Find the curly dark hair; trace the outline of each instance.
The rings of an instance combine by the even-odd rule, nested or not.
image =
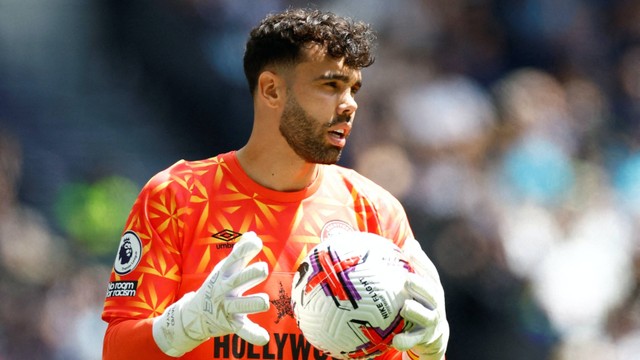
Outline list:
[[[311,44],[318,44],[325,47],[329,55],[335,58],[344,58],[347,66],[356,69],[366,68],[374,63],[373,49],[376,36],[368,24],[348,18],[339,16],[334,13],[311,9],[290,9],[283,12],[269,15],[257,26],[251,31],[246,46],[244,57],[244,70],[251,93],[255,89],[259,75],[266,66],[275,64],[292,65],[300,60],[301,50]]]

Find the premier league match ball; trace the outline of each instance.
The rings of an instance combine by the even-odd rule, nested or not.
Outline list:
[[[391,241],[375,234],[359,232],[348,232],[332,237],[313,248],[300,265],[293,279],[292,290],[292,307],[296,321],[306,340],[325,354],[340,359],[359,359],[379,356],[390,349],[393,337],[404,330],[411,328],[412,324],[404,320],[399,314],[404,302],[409,296],[404,287],[406,277],[413,269],[400,249]]]

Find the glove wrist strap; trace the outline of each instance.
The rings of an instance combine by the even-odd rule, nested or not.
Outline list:
[[[198,340],[191,337],[185,331],[182,319],[182,306],[195,294],[187,294],[177,302],[168,307],[163,314],[154,319],[152,329],[154,339],[159,348],[166,354],[173,357],[179,357],[195,348],[207,339]]]

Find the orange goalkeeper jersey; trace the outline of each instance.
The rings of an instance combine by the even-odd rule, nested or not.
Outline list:
[[[153,177],[143,188],[130,213],[110,278],[102,316],[109,325],[105,339],[105,353],[129,353],[132,359],[158,359],[158,351],[151,339],[151,321],[141,321],[158,316],[170,305],[187,293],[198,289],[216,263],[228,255],[241,234],[253,230],[262,240],[265,246],[256,260],[265,261],[269,267],[269,278],[246,293],[265,292],[270,296],[271,308],[266,312],[248,316],[270,332],[270,342],[264,346],[253,346],[233,334],[211,339],[185,355],[181,359],[323,359],[327,357],[307,343],[296,325],[290,305],[290,288],[294,272],[307,253],[322,239],[344,230],[355,230],[375,233],[392,240],[401,248],[407,238],[413,238],[405,213],[398,200],[383,189],[354,171],[335,165],[321,165],[317,179],[308,188],[293,192],[279,192],[262,187],[249,178],[240,166],[233,151],[210,159],[199,161],[181,161]],[[131,334],[146,338],[148,349],[141,345],[131,346]],[[119,331],[118,326],[129,326],[129,331]],[[105,355],[104,360],[116,358]]]

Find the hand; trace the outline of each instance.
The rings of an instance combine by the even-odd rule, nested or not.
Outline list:
[[[405,251],[408,255],[410,263],[414,266],[416,273],[409,274],[404,286],[413,299],[406,300],[400,314],[406,320],[414,324],[409,330],[396,335],[393,339],[393,346],[400,351],[405,351],[409,358],[424,360],[443,360],[448,342],[450,330],[446,317],[444,302],[444,291],[440,283],[436,268],[420,248],[416,240],[414,244],[405,246]]]
[[[193,349],[209,338],[234,333],[250,343],[261,346],[269,342],[269,334],[265,329],[248,319],[247,314],[262,312],[268,310],[270,305],[268,295],[264,293],[243,296],[244,292],[266,279],[268,272],[267,263],[261,262],[246,266],[262,249],[262,242],[254,232],[248,232],[237,242],[228,257],[218,263],[198,290],[184,295],[180,300],[168,307],[163,314],[153,320],[153,337],[160,349],[168,355],[178,357]]]

